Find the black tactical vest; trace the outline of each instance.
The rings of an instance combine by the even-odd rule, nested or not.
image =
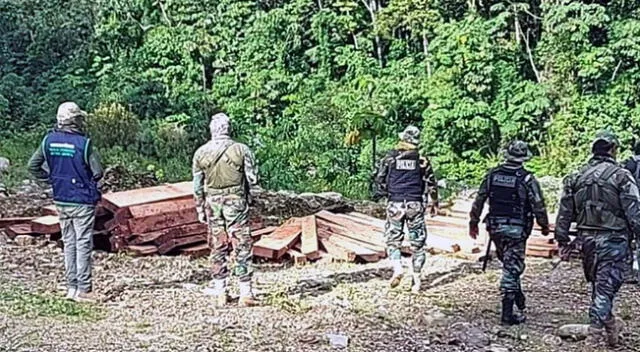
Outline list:
[[[394,162],[390,164],[387,182],[389,196],[388,197],[389,201],[423,201],[424,185],[422,177],[422,172],[420,166],[420,156],[417,150],[411,150],[409,151],[394,151]]]
[[[592,166],[584,170],[578,179],[575,186],[574,201],[576,207],[577,215],[576,221],[578,230],[617,231],[623,231],[627,230],[627,224],[619,197],[619,191],[614,184],[610,180],[620,167],[611,163],[603,162]]]
[[[493,170],[489,175],[488,181],[489,189],[489,219],[490,223],[502,222],[514,225],[527,225],[530,215],[530,206],[527,200],[527,192],[524,183],[529,174],[524,168],[512,169],[501,166]]]

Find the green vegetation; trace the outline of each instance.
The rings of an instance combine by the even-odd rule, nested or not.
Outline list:
[[[75,320],[93,320],[99,318],[99,311],[95,307],[87,305],[82,305],[62,298],[44,294],[34,293],[14,284],[3,282],[0,288],[0,313],[19,316],[36,317],[48,317],[61,318]]]
[[[451,182],[475,183],[488,167],[498,161],[501,147],[515,137],[529,141],[537,157],[529,165],[542,175],[561,176],[586,158],[590,138],[602,126],[616,130],[625,144],[630,144],[640,124],[640,8],[638,1],[576,1],[348,0],[108,0],[0,0],[0,151],[21,166],[55,115],[57,104],[72,99],[91,112],[91,129],[106,161],[143,169],[151,166],[163,180],[186,179],[189,175],[191,153],[208,138],[208,116],[222,110],[232,117],[238,137],[256,150],[265,187],[299,190],[335,190],[353,197],[367,197],[374,158],[394,144],[398,132],[408,123],[423,127],[423,150],[432,155],[437,171]]]

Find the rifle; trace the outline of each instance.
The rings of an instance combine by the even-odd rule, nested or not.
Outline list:
[[[490,237],[489,239],[483,263],[482,271],[485,272],[489,261],[490,254],[492,241]]]

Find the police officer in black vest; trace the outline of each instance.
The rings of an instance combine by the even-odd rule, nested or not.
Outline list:
[[[419,292],[421,284],[420,274],[426,259],[424,248],[426,240],[425,213],[425,207],[427,203],[427,194],[431,196],[432,202],[430,211],[433,216],[437,213],[438,201],[437,183],[429,160],[419,153],[420,131],[416,126],[409,126],[399,135],[400,141],[394,149],[388,152],[380,164],[376,177],[376,184],[377,188],[375,198],[388,197],[387,220],[385,231],[385,238],[387,246],[387,255],[393,267],[393,275],[390,281],[390,285],[393,289],[399,285],[404,275],[404,270],[401,263],[401,244],[404,238],[403,229],[405,224],[407,225],[412,254],[412,292]]]
[[[485,201],[489,199],[489,212],[485,220],[491,240],[495,245],[498,258],[503,262],[503,273],[500,285],[502,297],[502,309],[501,320],[503,325],[515,325],[523,323],[525,319],[524,314],[513,314],[514,303],[522,313],[525,308],[525,297],[522,291],[520,277],[525,268],[525,257],[526,241],[532,230],[534,217],[542,228],[542,232],[545,236],[549,234],[549,224],[542,192],[538,182],[533,175],[523,167],[523,163],[531,158],[531,154],[526,143],[522,141],[513,141],[508,147],[505,153],[506,162],[490,171],[484,179],[472,207],[470,214],[470,235],[473,239],[477,238],[479,231],[478,226],[483,209]]]

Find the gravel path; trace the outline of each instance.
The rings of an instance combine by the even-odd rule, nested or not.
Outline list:
[[[442,256],[429,256],[424,275],[424,292],[418,295],[408,293],[409,279],[398,290],[390,291],[386,286],[386,278],[391,274],[386,262],[365,265],[321,263],[299,268],[262,265],[256,276],[258,296],[264,303],[262,307],[239,309],[232,306],[221,310],[213,309],[211,300],[199,293],[207,279],[207,261],[175,257],[132,258],[122,255],[96,253],[94,276],[97,291],[108,298],[107,302],[93,306],[82,306],[81,316],[73,316],[77,305],[50,298],[62,296],[62,266],[60,249],[47,245],[23,247],[6,244],[0,246],[0,281],[5,296],[10,289],[26,289],[36,297],[49,297],[49,301],[26,300],[19,312],[12,311],[12,302],[0,304],[0,351],[335,351],[326,334],[337,334],[349,337],[347,351],[596,351],[603,347],[593,343],[560,341],[553,335],[556,328],[567,322],[585,321],[588,302],[588,291],[577,265],[564,264],[552,274],[549,261],[534,260],[529,262],[525,284],[529,299],[530,321],[524,328],[501,328],[498,324],[499,305],[497,291],[499,268],[495,262],[487,273],[480,273],[479,264]],[[640,340],[637,334],[640,322],[634,312],[638,306],[638,286],[625,286],[617,309],[628,324],[624,345],[620,350],[637,350]],[[43,314],[49,307],[57,314]]]

